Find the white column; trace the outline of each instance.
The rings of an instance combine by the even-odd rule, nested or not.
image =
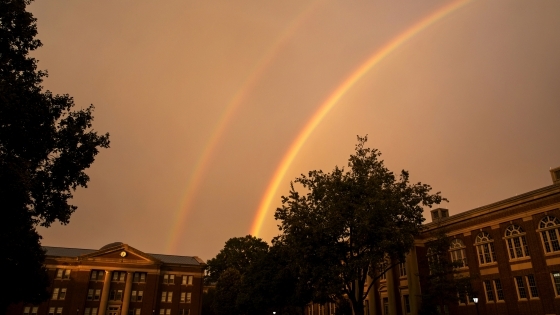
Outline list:
[[[113,272],[105,270],[105,276],[103,288],[102,290],[100,303],[98,315],[105,315],[107,308],[107,306],[109,295],[111,280],[112,273]]]

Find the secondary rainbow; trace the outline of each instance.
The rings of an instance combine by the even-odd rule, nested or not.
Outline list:
[[[333,91],[319,107],[295,139],[282,159],[271,180],[260,203],[254,219],[249,233],[255,236],[259,235],[264,221],[276,192],[287,171],[303,145],[317,126],[342,97],[370,70],[387,56],[412,37],[449,14],[459,9],[473,0],[458,0],[442,7],[421,20],[394,38],[389,42],[376,51],[364,62],[357,68]]]
[[[202,151],[195,165],[194,170],[188,181],[184,196],[178,211],[177,211],[173,225],[168,235],[166,253],[176,252],[180,238],[182,229],[188,217],[189,211],[212,156],[221,140],[226,129],[240,105],[244,103],[262,76],[281,50],[301,25],[314,10],[317,7],[320,0],[316,0],[309,3],[292,21],[284,30],[259,61],[255,65],[249,75],[223,111],[214,130]]]

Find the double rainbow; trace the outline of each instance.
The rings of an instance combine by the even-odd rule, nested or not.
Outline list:
[[[250,230],[250,235],[259,236],[264,221],[277,190],[287,171],[300,150],[311,134],[329,112],[348,91],[366,74],[377,64],[411,38],[438,21],[472,1],[473,0],[458,0],[442,7],[421,20],[394,38],[378,50],[373,53],[369,58],[358,67],[333,91],[319,107],[293,142],[277,168],[267,188],[258,208]]]

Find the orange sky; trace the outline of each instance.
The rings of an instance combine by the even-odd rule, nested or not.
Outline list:
[[[111,133],[111,148],[101,152],[88,174],[92,177],[88,188],[76,191],[74,203],[79,207],[68,225],[41,229],[44,245],[89,248],[97,248],[114,241],[122,241],[147,252],[192,255],[208,259],[216,255],[228,238],[248,234],[260,203],[286,151],[323,102],[345,79],[374,53],[416,23],[453,1],[241,1],[139,0],[99,1],[37,0],[29,7],[38,19],[39,37],[45,45],[33,54],[50,74],[44,85],[53,92],[72,94],[78,107],[96,105],[94,126],[97,131]],[[268,241],[278,233],[272,214],[293,178],[314,168],[329,171],[336,165],[345,166],[358,136],[368,134],[370,146],[380,149],[388,167],[396,172],[403,168],[411,171],[411,179],[428,183],[451,201],[445,205],[453,214],[551,184],[548,168],[560,166],[560,1],[472,1],[434,23],[403,43],[353,85],[309,136],[282,179],[259,235]]]

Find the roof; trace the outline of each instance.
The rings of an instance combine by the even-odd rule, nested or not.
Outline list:
[[[78,258],[81,256],[91,254],[102,250],[108,246],[103,246],[100,250],[90,249],[71,248],[59,247],[43,246],[47,256],[55,257],[59,257]],[[196,256],[181,256],[175,255],[153,254],[147,253],[147,254],[160,261],[167,264],[198,265],[204,264],[203,260]],[[114,245],[117,243],[112,243],[110,245]]]

